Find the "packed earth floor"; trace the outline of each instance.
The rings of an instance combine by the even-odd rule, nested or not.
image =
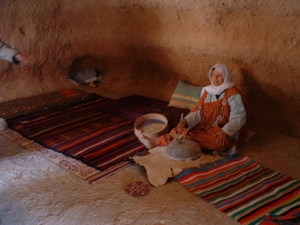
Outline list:
[[[171,180],[165,185],[156,188],[152,187],[147,195],[138,197],[129,196],[124,190],[127,184],[136,181],[147,181],[147,175],[144,169],[136,164],[111,176],[105,178],[93,184],[85,182],[44,157],[40,153],[24,149],[6,137],[0,134],[0,225],[7,225],[128,225],[142,225],[179,224],[190,225],[198,224],[209,225],[233,225],[238,223],[230,217],[214,208],[214,206],[186,190],[175,180]],[[241,155],[245,155],[255,160],[260,164],[266,167],[291,176],[292,178],[300,180],[300,139],[283,134],[278,131],[261,128],[257,128],[255,137],[238,151]]]

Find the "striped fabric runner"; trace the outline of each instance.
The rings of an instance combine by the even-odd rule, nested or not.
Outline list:
[[[211,168],[195,168],[187,170],[176,177],[179,183],[185,187],[189,191],[212,203],[216,208],[230,216],[242,224],[262,224],[266,225],[271,224],[278,224],[274,221],[297,220],[300,218],[300,181],[294,179],[284,174],[271,170],[260,165],[253,160],[245,156],[238,156]]]
[[[102,171],[107,169],[111,166],[121,162],[133,155],[146,149],[139,141],[134,134],[134,122],[120,117],[110,115],[100,109],[100,105],[109,100],[101,97],[97,97],[76,105],[63,107],[47,110],[17,118],[8,120],[9,128],[20,133],[24,137],[37,143],[47,148],[51,149],[78,160],[90,166]]]
[[[123,161],[114,165],[103,171],[98,170],[81,162],[81,161],[74,159],[56,151],[47,148],[31,140],[24,137],[17,132],[10,129],[7,129],[0,134],[2,134],[14,141],[24,148],[38,152],[46,158],[51,161],[55,163],[69,172],[78,177],[90,183],[94,183],[101,180],[101,179],[111,175],[128,167],[132,164],[128,161]]]
[[[150,113],[158,113],[164,115],[168,120],[169,128],[171,129],[175,127],[178,123],[180,119],[181,113],[187,115],[189,111],[188,109],[184,109],[173,107],[168,107],[168,102],[160,100],[154,99],[149,98],[137,95],[126,97],[113,101],[101,104],[101,109],[109,114],[124,118],[129,120],[134,121],[139,117],[145,114]]]

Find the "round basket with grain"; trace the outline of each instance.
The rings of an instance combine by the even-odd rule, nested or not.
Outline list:
[[[136,120],[134,124],[134,131],[141,130],[144,135],[150,138],[155,138],[160,136],[168,132],[169,129],[168,122],[167,118],[163,115],[156,113],[150,113],[142,116],[137,119]]]

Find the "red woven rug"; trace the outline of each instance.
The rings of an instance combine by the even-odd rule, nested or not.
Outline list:
[[[110,100],[98,96],[75,105],[58,107],[7,120],[9,128],[5,133],[6,135],[26,148],[36,150],[40,152],[51,160],[61,165],[89,182],[93,182],[122,169],[130,165],[126,158],[147,150],[139,141],[134,134],[134,122],[123,118],[111,115],[100,109],[100,105]]]
[[[36,150],[75,174],[91,182],[93,182],[102,178],[130,165],[127,159],[131,156],[148,151],[138,140],[134,134],[134,121],[139,117],[147,113],[159,113],[166,116],[169,123],[170,129],[178,123],[181,113],[187,114],[188,110],[171,107],[168,107],[168,102],[153,99],[140,96],[131,96],[116,100],[110,99],[96,95],[92,95],[79,101],[80,95],[78,95],[76,104],[60,104],[61,98],[58,99],[57,107],[53,107],[42,110],[38,109],[17,117],[6,117],[10,129],[5,132],[7,136],[16,141],[26,148]],[[26,105],[27,102],[36,102],[35,98],[40,99],[38,102],[41,104],[41,98],[39,96],[22,100],[22,105]],[[42,102],[47,102],[47,95],[43,95]]]
[[[193,169],[189,169],[176,177],[179,183],[185,187],[189,191],[208,201],[212,204],[219,210],[225,213],[242,224],[260,224],[264,225],[271,224],[299,224],[300,220],[300,181],[293,179],[286,175],[261,166],[253,160],[245,156],[238,156],[238,157],[225,161],[216,166],[209,168]]]

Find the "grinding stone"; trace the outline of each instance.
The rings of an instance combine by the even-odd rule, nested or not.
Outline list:
[[[190,139],[184,138],[182,139],[173,139],[167,147],[166,150],[166,154],[170,156],[171,157],[182,160],[192,159],[196,159],[200,157],[201,155],[201,148],[199,144],[195,141],[194,141]]]

